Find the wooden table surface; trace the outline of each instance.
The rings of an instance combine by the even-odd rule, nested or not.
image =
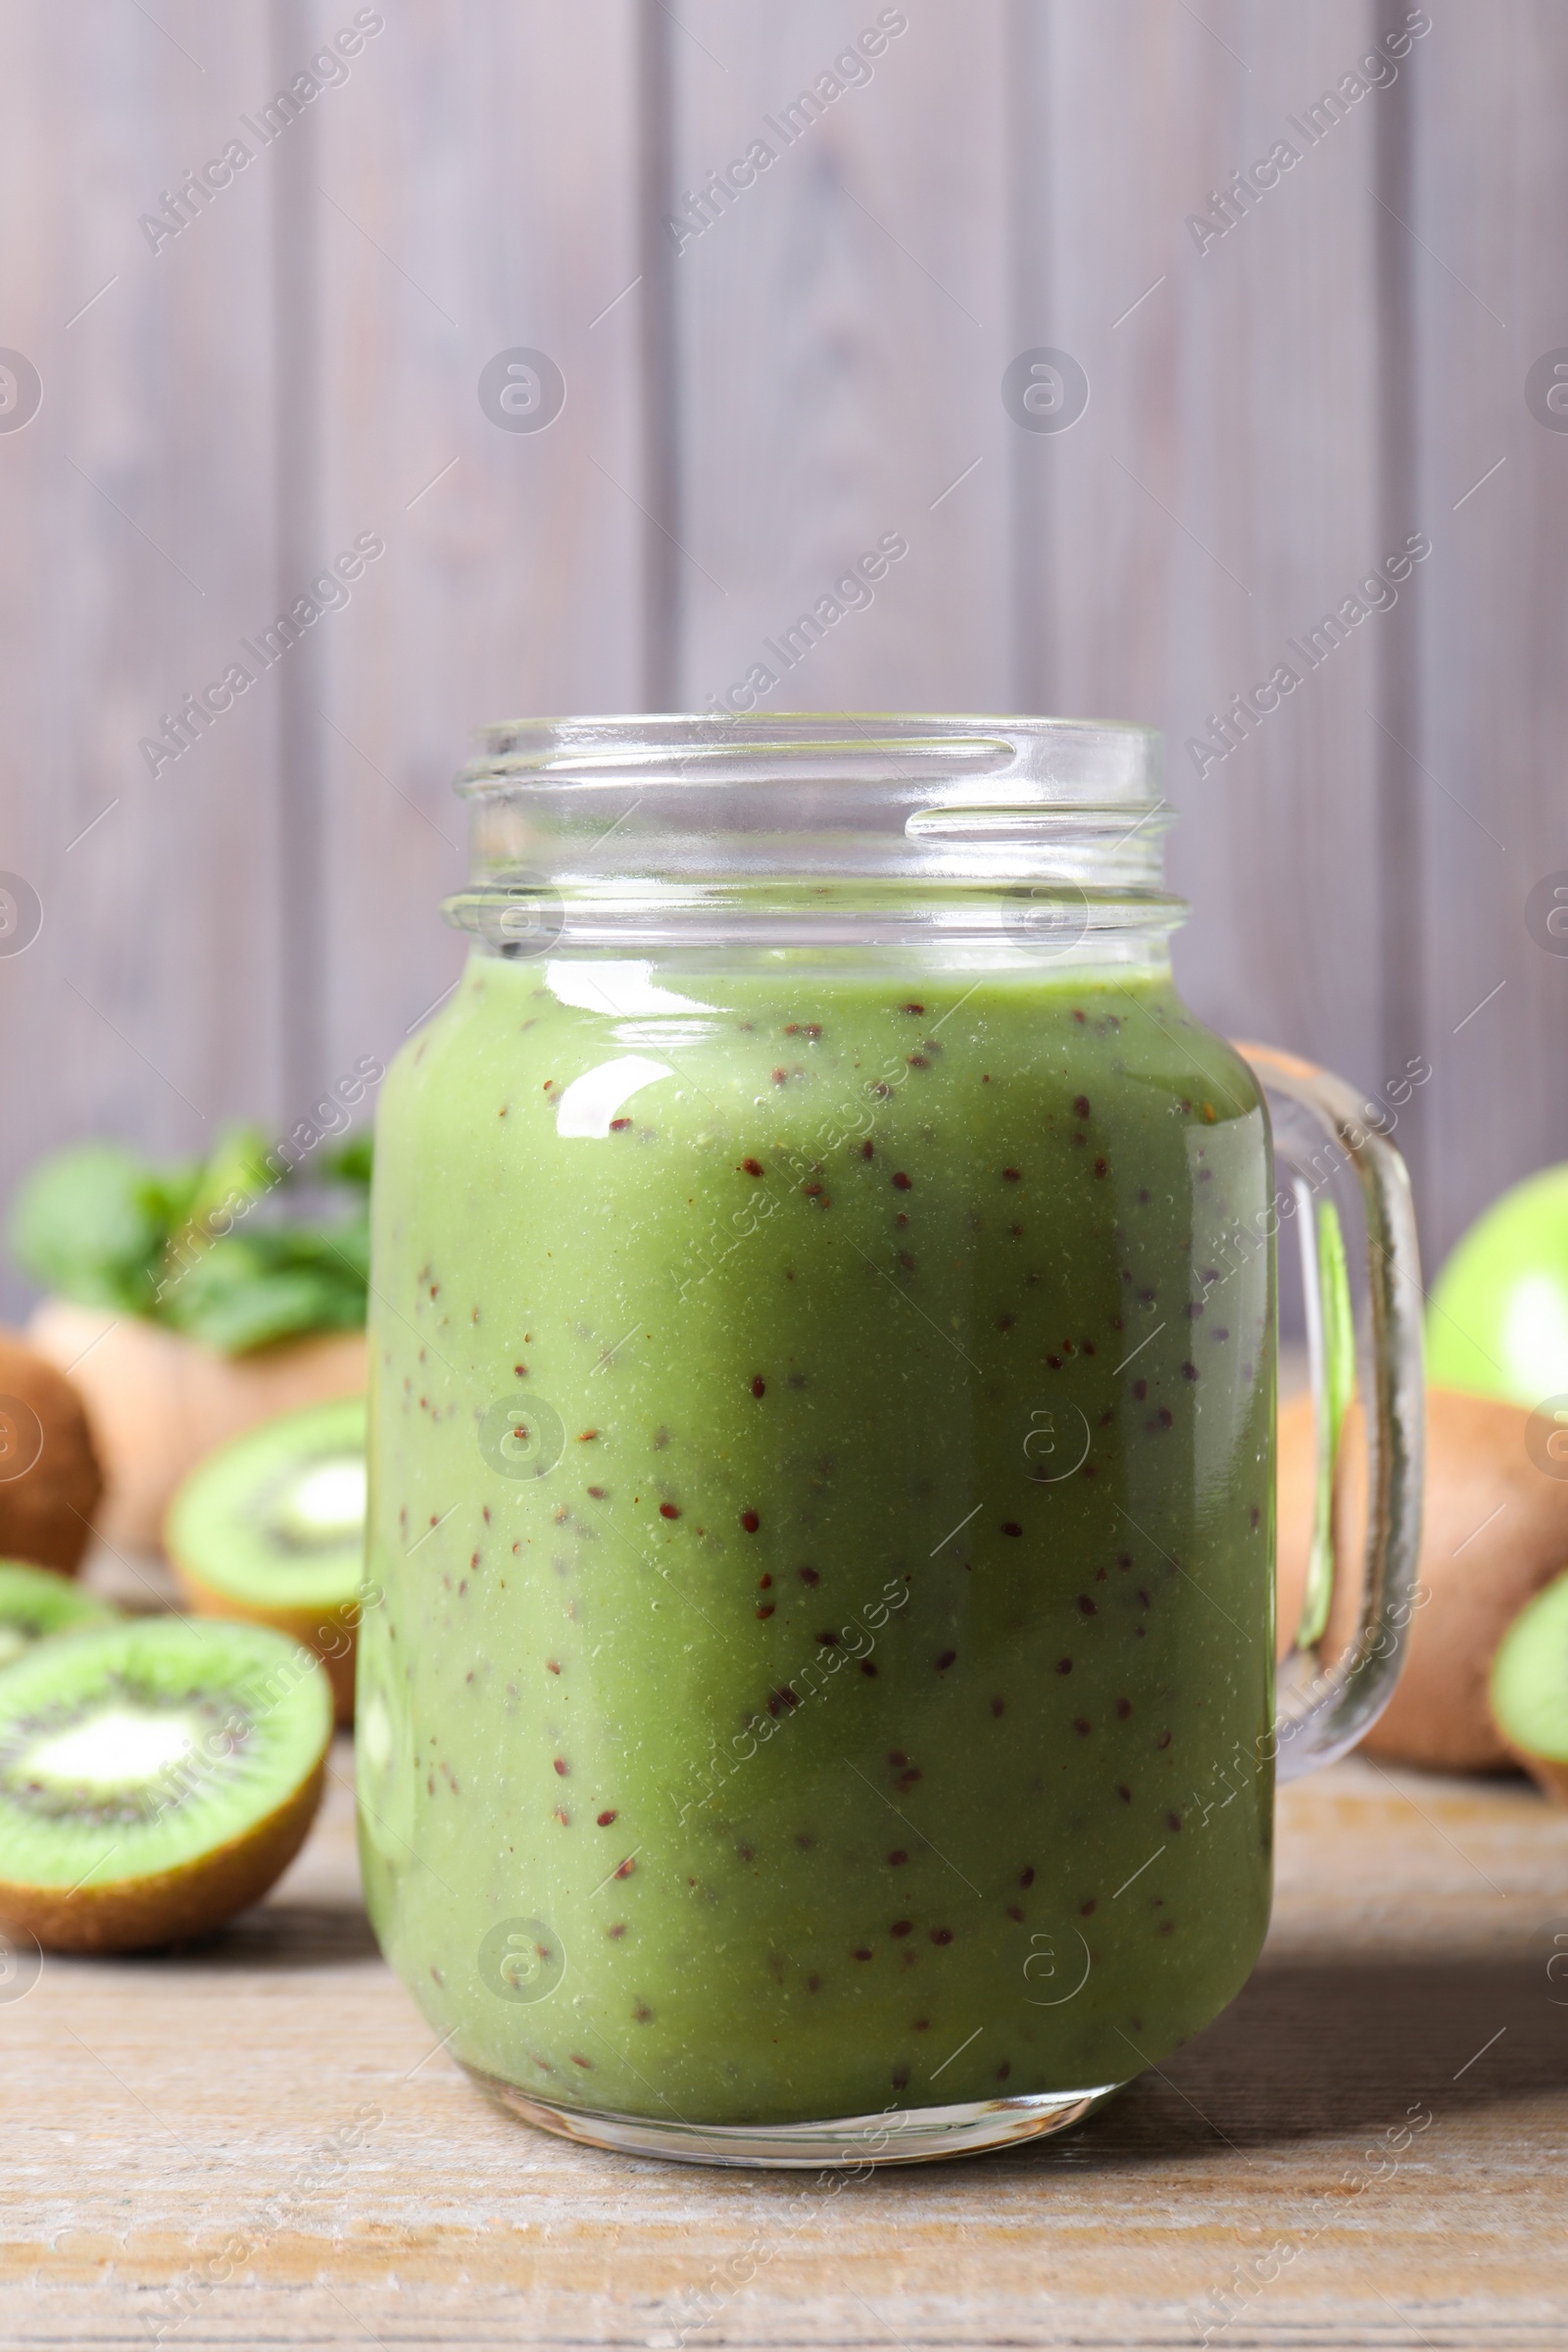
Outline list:
[[[1568,1959],[1549,1976],[1552,1950],[1568,1951],[1568,1822],[1520,1782],[1461,1783],[1351,1761],[1281,1796],[1277,1916],[1262,1966],[1241,1998],[1204,2035],[1076,2132],[1026,2150],[839,2183],[821,2175],[716,2174],[577,2149],[496,2111],[446,2057],[376,1952],[357,1895],[348,1743],[339,1741],[328,1801],[306,1849],[270,1898],[200,1956],[109,1962],[49,1958],[24,1997],[0,1998],[0,2342],[7,2346],[247,2345],[1027,2346],[1053,2344],[1442,2347],[1560,2346],[1568,2336]]]

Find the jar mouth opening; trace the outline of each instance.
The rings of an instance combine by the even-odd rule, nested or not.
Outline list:
[[[1158,799],[1161,738],[1157,730],[1132,723],[1022,714],[807,711],[801,712],[619,714],[510,719],[478,728],[471,758],[455,780],[458,792],[470,799],[518,791],[533,782],[599,784],[635,782],[644,789],[801,783],[849,788],[988,779],[1004,800],[1016,793],[1035,805],[1097,801],[1130,807]]]
[[[485,729],[457,785],[469,804],[470,888],[447,912],[487,942],[497,924],[529,927],[527,908],[559,907],[574,936],[667,937],[733,927],[756,938],[776,918],[798,939],[938,924],[980,935],[1015,924],[1018,893],[1091,909],[1085,927],[1151,930],[1181,918],[1181,904],[1164,897],[1162,842],[1171,817],[1159,789],[1160,739],[1155,730],[1113,722],[956,714],[792,712],[726,718],[682,713],[510,721]]]

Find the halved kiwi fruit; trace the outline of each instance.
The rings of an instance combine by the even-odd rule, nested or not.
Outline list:
[[[319,1802],[333,1715],[328,1681],[312,1652],[266,1628],[153,1616],[42,1642],[0,1676],[0,1928],[28,1933],[45,1948],[82,1952],[128,1951],[208,1933],[263,1894],[298,1851]]]
[[[64,1574],[20,1562],[0,1560],[0,1669],[19,1658],[37,1642],[56,1634],[116,1622],[121,1614],[111,1603],[83,1590]]]
[[[346,1397],[280,1415],[243,1434],[207,1457],[177,1490],[165,1524],[165,1549],[195,1611],[270,1625],[316,1649],[331,1678],[339,1722],[353,1719],[355,1642],[364,1551],[366,1405],[363,1397]]]
[[[1492,1667],[1489,1693],[1494,1721],[1512,1753],[1556,1802],[1568,1804],[1568,1573],[1546,1586],[1513,1620],[1499,1645]]]

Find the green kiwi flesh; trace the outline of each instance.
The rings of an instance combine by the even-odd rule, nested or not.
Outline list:
[[[0,1669],[12,1663],[43,1639],[84,1627],[117,1622],[120,1613],[113,1604],[82,1589],[69,1577],[55,1571],[22,1562],[0,1560]]]
[[[262,1626],[168,1617],[132,1619],[41,1642],[0,1676],[0,1927],[30,1934],[48,1949],[128,1951],[204,1934],[261,1896],[298,1850],[318,1803],[333,1719],[328,1678],[310,1650]]]
[[[182,1577],[235,1602],[242,1612],[331,1610],[357,1597],[364,1552],[366,1407],[364,1397],[345,1397],[274,1417],[216,1450],[185,1479],[171,1506],[165,1529],[167,1550]]]

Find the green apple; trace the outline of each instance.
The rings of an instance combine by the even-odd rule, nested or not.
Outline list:
[[[1463,1236],[1446,1262],[1431,1293],[1426,1325],[1426,1376],[1430,1384],[1506,1398],[1533,1409],[1545,1398],[1568,1395],[1568,1164],[1542,1171],[1503,1194]]]

